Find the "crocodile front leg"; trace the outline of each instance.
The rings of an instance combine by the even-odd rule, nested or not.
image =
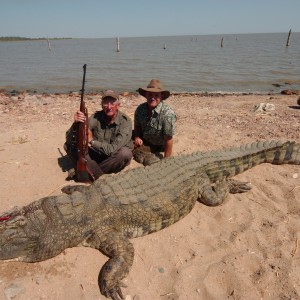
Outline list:
[[[105,235],[93,235],[86,241],[90,246],[97,249],[106,255],[110,258],[105,264],[102,268],[99,274],[98,280],[100,291],[103,295],[114,300],[124,299],[121,289],[121,287],[126,287],[121,281],[128,273],[133,263],[134,255],[134,250],[133,246],[130,241],[119,233],[112,232]]]

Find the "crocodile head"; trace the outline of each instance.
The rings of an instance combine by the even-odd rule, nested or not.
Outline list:
[[[35,248],[37,242],[37,238],[33,235],[29,228],[27,219],[21,214],[19,208],[14,208],[14,209],[0,216],[0,260],[17,259],[23,261],[30,261]]]

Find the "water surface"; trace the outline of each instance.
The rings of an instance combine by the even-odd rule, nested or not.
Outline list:
[[[226,92],[276,92],[286,88],[300,89],[300,33],[292,33],[289,47],[286,47],[287,33],[274,33],[270,34],[258,34],[186,36],[120,38],[120,52],[116,52],[116,38],[96,39],[50,40],[51,52],[46,41],[34,41],[0,42],[0,88],[23,90],[27,89],[43,92],[62,92],[77,91],[81,88],[82,72],[82,66],[87,63],[86,90],[90,92],[106,89],[114,89],[118,91],[132,91],[144,86],[153,78],[160,78],[166,87],[172,91],[205,92],[221,91]],[[272,84],[282,84],[278,88]],[[223,47],[221,47],[221,40],[223,36]]]

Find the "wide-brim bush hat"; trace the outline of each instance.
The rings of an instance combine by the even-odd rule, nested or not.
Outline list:
[[[164,89],[162,83],[157,79],[152,79],[146,88],[139,88],[138,90],[139,94],[146,98],[146,93],[149,92],[161,92],[161,94],[162,100],[163,100],[167,99],[170,95],[170,91]]]

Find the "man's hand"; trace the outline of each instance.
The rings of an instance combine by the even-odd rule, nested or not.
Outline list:
[[[86,119],[86,118],[83,112],[79,111],[77,111],[74,115],[74,122],[80,122],[84,123]]]
[[[134,143],[136,147],[139,147],[143,145],[143,140],[141,138],[137,137],[135,137]]]

